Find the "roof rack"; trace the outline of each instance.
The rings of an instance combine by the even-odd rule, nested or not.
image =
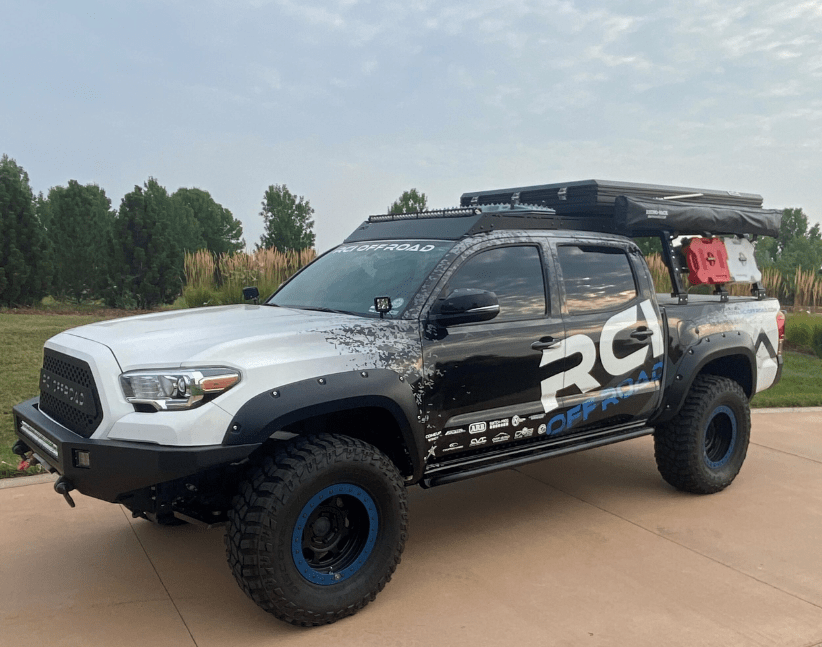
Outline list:
[[[535,213],[554,214],[556,210],[539,205],[529,205],[512,202],[508,204],[496,203],[486,203],[480,207],[475,205],[414,212],[381,214],[369,216],[367,221],[372,223],[402,220],[415,220],[437,218],[468,217],[478,215],[482,213]]]
[[[370,240],[410,239],[427,239],[456,240],[463,237],[499,230],[583,230],[607,233],[619,233],[612,218],[597,216],[580,217],[576,215],[564,216],[558,215],[553,209],[534,205],[496,203],[473,207],[466,207],[407,213],[372,215],[346,239],[346,243]]]

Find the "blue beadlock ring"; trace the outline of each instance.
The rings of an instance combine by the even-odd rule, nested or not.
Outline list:
[[[723,414],[727,416],[731,423],[731,437],[728,448],[724,455],[717,461],[712,461],[707,454],[707,446],[703,449],[705,460],[708,466],[713,469],[720,468],[728,462],[735,448],[737,437],[737,422],[736,417],[732,409],[723,405],[714,410],[706,425],[706,430],[717,415]]]
[[[357,572],[365,563],[369,557],[376,543],[378,528],[378,515],[376,505],[371,496],[364,489],[352,484],[338,484],[324,489],[312,497],[299,514],[292,536],[292,554],[295,565],[302,576],[309,581],[316,584],[325,586],[341,583]],[[309,565],[302,552],[302,538],[306,523],[316,508],[322,503],[332,497],[346,494],[356,499],[364,506],[368,516],[369,530],[366,541],[358,556],[349,566],[340,571],[332,573],[325,573],[316,570]]]

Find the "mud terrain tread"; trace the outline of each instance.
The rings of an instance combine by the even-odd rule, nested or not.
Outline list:
[[[658,469],[665,481],[680,490],[700,494],[715,493],[727,487],[737,475],[746,456],[750,430],[750,410],[745,392],[738,383],[728,378],[711,375],[699,375],[694,381],[680,412],[674,419],[658,427],[654,434],[655,457]],[[718,399],[728,395],[738,399],[741,405],[737,421],[740,431],[740,449],[728,470],[718,473],[707,468],[702,460],[703,440],[700,430],[706,410],[713,409]]]
[[[252,468],[246,481],[242,483],[229,511],[225,542],[227,559],[236,580],[244,592],[259,606],[281,620],[300,626],[315,626],[332,623],[361,609],[374,599],[390,579],[400,561],[407,535],[407,505],[406,490],[402,478],[394,464],[376,448],[362,441],[341,435],[324,434],[296,438],[275,449],[273,455],[265,457],[258,466]],[[399,501],[401,513],[401,538],[388,569],[375,587],[365,593],[357,603],[332,613],[320,614],[296,606],[286,598],[274,577],[275,571],[268,567],[272,554],[266,554],[263,533],[265,524],[275,524],[276,515],[271,513],[286,506],[286,495],[294,492],[305,479],[340,459],[362,461],[379,470]]]

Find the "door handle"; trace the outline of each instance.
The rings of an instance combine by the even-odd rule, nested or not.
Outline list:
[[[644,340],[653,335],[653,330],[645,328],[640,328],[630,333],[630,337],[635,339]]]
[[[551,337],[544,337],[539,340],[532,343],[531,345],[531,349],[536,351],[540,351],[556,347],[561,343],[562,339],[558,339]]]

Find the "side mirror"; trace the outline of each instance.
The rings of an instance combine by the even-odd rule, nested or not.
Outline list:
[[[467,323],[487,321],[496,317],[500,311],[499,303],[496,295],[492,292],[469,288],[462,288],[453,291],[435,305],[431,313],[431,319],[438,324],[445,327]]]

